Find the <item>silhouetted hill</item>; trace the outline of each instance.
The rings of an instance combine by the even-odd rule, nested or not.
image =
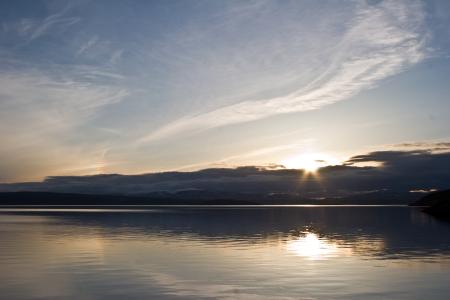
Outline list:
[[[450,190],[440,191],[431,193],[425,196],[419,200],[411,204],[413,206],[427,206],[422,210],[425,212],[438,217],[450,218]]]
[[[428,206],[428,207],[432,206],[436,204],[444,199],[450,199],[450,188],[449,190],[445,190],[433,192],[427,194],[418,200],[410,204],[410,206]]]
[[[435,194],[433,198],[434,198],[434,204],[424,209],[424,212],[428,213],[435,216],[443,218],[450,219],[450,190],[445,190],[447,191],[440,192]]]

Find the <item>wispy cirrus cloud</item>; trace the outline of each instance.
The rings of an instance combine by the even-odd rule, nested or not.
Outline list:
[[[353,7],[351,15],[344,14],[344,18],[336,14],[337,19],[344,28],[340,31],[334,28],[322,28],[317,32],[305,32],[300,28],[302,24],[289,24],[298,27],[298,36],[292,35],[290,39],[311,40],[304,53],[298,53],[299,59],[303,56],[312,61],[324,59],[316,68],[322,71],[307,80],[300,80],[305,77],[304,72],[315,72],[304,65],[306,71],[298,69],[298,85],[289,92],[270,97],[255,99],[244,99],[232,104],[206,112],[188,115],[167,124],[140,138],[139,143],[146,143],[174,136],[183,133],[194,133],[217,127],[257,120],[279,114],[309,111],[344,100],[362,91],[376,86],[379,81],[396,74],[424,59],[427,55],[426,43],[427,35],[424,23],[425,14],[421,2],[383,1],[375,5],[360,3]],[[328,44],[321,45],[321,41],[334,35],[338,35],[337,42],[330,48]],[[265,48],[258,51],[264,52]]]
[[[84,168],[86,173],[93,172],[88,168],[93,168],[101,158],[99,154],[107,145],[101,142],[96,142],[87,147],[82,143],[74,146],[70,141],[77,133],[79,129],[96,116],[97,112],[107,106],[121,101],[130,93],[125,87],[113,84],[110,74],[102,75],[103,71],[88,67],[80,68],[69,68],[54,65],[51,72],[28,68],[0,73],[0,136],[2,143],[0,150],[0,171],[7,170],[9,177],[2,180],[16,179],[17,174],[27,174],[27,178],[36,178],[48,172],[66,173],[63,168]],[[96,79],[92,83],[85,78]],[[116,77],[112,77],[113,81],[117,81]],[[97,81],[104,81],[100,85]],[[16,168],[19,164],[23,168]]]
[[[9,29],[12,29],[17,31],[22,37],[26,38],[26,42],[30,42],[44,35],[56,27],[60,31],[66,28],[79,22],[82,18],[75,16],[65,16],[68,10],[68,6],[66,8],[60,11],[50,15],[45,18],[41,19],[24,18],[20,20],[16,23],[6,27]]]
[[[90,48],[94,46],[98,41],[99,40],[98,36],[94,36],[90,38],[86,43],[82,44],[76,54],[79,55],[83,54],[86,51]]]
[[[298,149],[305,145],[304,141],[297,143],[293,143],[262,148],[238,154],[225,157],[219,160],[186,165],[180,167],[176,169],[177,171],[196,170],[204,168],[225,167],[236,166],[246,164],[242,162],[247,160],[247,164],[252,164],[248,162],[255,158],[262,157],[275,153],[284,152],[287,150]],[[269,162],[266,166],[282,166],[273,162]]]
[[[118,102],[129,93],[123,88],[105,84],[103,85],[84,82],[78,76],[99,76],[94,72],[91,74],[66,74],[56,78],[46,73],[34,70],[24,70],[19,72],[0,73],[0,88],[2,92],[2,100],[0,104],[2,117],[2,120],[7,120],[11,116],[16,119],[21,117],[26,117],[31,124],[34,121],[40,121],[56,128],[60,129],[66,125],[68,126],[72,124],[81,122],[97,109],[103,106]],[[69,70],[65,69],[60,72],[66,72]],[[40,126],[34,128],[36,131]]]
[[[97,118],[100,111],[109,106],[120,102],[132,92],[123,82],[124,76],[107,61],[95,62],[97,53],[90,54],[86,61],[83,56],[102,42],[102,51],[110,55],[105,46],[109,42],[101,40],[94,32],[87,40],[84,35],[73,34],[78,32],[77,24],[82,18],[73,12],[71,4],[60,10],[57,6],[46,7],[48,13],[24,14],[4,21],[0,38],[8,43],[0,46],[0,135],[2,143],[0,150],[0,172],[3,176],[0,180],[9,181],[25,174],[25,178],[37,178],[46,173],[91,172],[105,163],[103,158],[109,146],[108,141],[94,139],[87,134],[81,134],[82,128]],[[86,41],[80,45],[65,37],[70,35],[77,41]],[[114,56],[116,49],[109,47]],[[60,41],[56,49],[54,40]],[[90,132],[96,132],[94,124]]]

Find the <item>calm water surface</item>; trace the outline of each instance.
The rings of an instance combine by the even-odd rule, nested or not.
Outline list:
[[[430,217],[413,208],[402,207],[266,207],[186,208],[159,208],[143,210],[58,210],[32,209],[22,210],[0,209],[0,299],[204,299],[450,299],[450,224]]]

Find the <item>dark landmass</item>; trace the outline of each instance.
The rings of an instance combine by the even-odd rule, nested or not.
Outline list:
[[[0,205],[19,206],[33,205],[54,206],[80,206],[127,205],[254,205],[259,203],[246,201],[223,199],[196,200],[184,199],[174,199],[150,197],[127,196],[119,195],[104,195],[65,193],[41,192],[5,192],[0,194]]]
[[[445,199],[449,199],[450,202],[450,188],[449,190],[445,190],[432,192],[427,194],[418,200],[410,204],[410,206],[424,206],[429,207],[434,205],[444,200]]]
[[[136,196],[124,195],[88,194],[70,193],[37,192],[0,192],[0,205],[15,206],[94,206],[161,205],[265,205],[286,205],[301,204],[324,205],[384,205],[399,203],[391,199],[386,199],[382,200],[369,198],[361,199],[358,197],[317,199],[311,199],[301,198],[284,195],[273,196],[268,198],[250,194],[242,195],[237,199],[229,198],[223,195],[212,193],[201,194],[192,192],[186,192],[179,194],[154,193]]]
[[[423,197],[417,201],[409,205],[414,206],[425,206],[423,211],[429,214],[437,217],[446,218],[450,219],[450,190],[441,191],[433,192]]]

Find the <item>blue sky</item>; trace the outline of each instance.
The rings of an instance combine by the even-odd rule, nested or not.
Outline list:
[[[308,153],[328,164],[339,163],[353,155],[381,149],[396,149],[406,142],[434,143],[448,141],[450,124],[449,78],[450,73],[450,5],[447,1],[134,1],[0,1],[0,181],[6,182],[43,179],[46,175],[74,175],[104,173],[138,173],[168,170],[192,170],[215,166],[259,165],[292,162],[292,157]]]

